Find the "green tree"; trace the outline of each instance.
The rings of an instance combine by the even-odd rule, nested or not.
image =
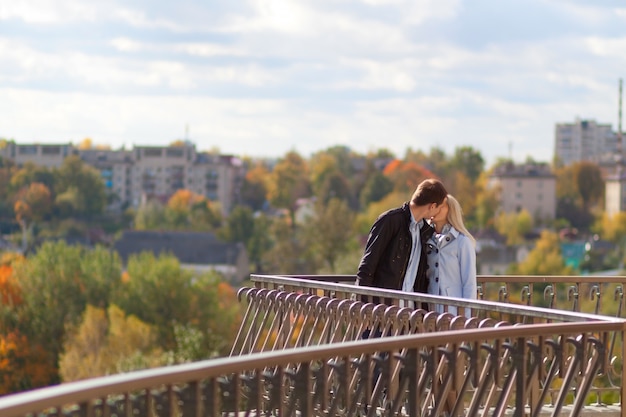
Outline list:
[[[263,263],[268,271],[274,274],[314,274],[316,270],[315,262],[308,253],[305,243],[296,229],[295,233],[290,220],[283,217],[273,219],[269,227],[270,247],[265,253],[263,257]]]
[[[168,224],[165,208],[162,204],[156,201],[148,201],[140,206],[135,213],[133,222],[135,230],[152,230],[162,228]]]
[[[213,352],[222,349],[230,343],[231,334],[224,329],[232,330],[231,321],[236,317],[229,317],[219,308],[220,303],[217,291],[221,280],[216,273],[195,274],[182,268],[179,262],[173,255],[163,254],[156,258],[152,253],[144,252],[129,258],[126,273],[116,294],[115,301],[128,315],[134,315],[144,322],[155,327],[158,335],[157,342],[165,351],[176,350],[176,338],[175,329],[177,325],[191,326],[203,332],[206,337],[206,343],[203,347],[207,357]],[[216,334],[223,336],[218,338],[212,337]],[[213,345],[219,342],[219,346]]]
[[[377,171],[371,175],[365,184],[360,195],[360,202],[362,207],[366,207],[371,203],[380,201],[393,190],[393,182],[379,171]]]
[[[98,170],[86,164],[76,155],[71,155],[66,158],[61,166],[55,172],[56,202],[59,207],[60,215],[67,217],[77,216],[91,219],[103,213],[107,199],[104,183]]]
[[[466,176],[473,182],[476,181],[484,169],[484,160],[480,152],[471,146],[462,146],[456,148],[454,154],[449,162],[450,169],[462,172]]]
[[[315,211],[312,218],[308,219],[305,223],[303,232],[305,241],[309,250],[313,256],[320,258],[322,265],[327,267],[333,274],[336,268],[336,262],[343,254],[347,253],[354,241],[354,237],[353,224],[355,216],[353,212],[348,206],[346,202],[337,198],[333,198],[326,205],[319,201],[315,206]]]
[[[45,243],[25,262],[16,263],[14,271],[24,301],[18,311],[20,329],[33,343],[42,345],[49,354],[50,364],[58,370],[58,361],[65,335],[66,325],[75,325],[79,321],[91,295],[102,294],[97,291],[90,292],[85,289],[98,287],[89,282],[89,277],[84,277],[81,272],[85,263],[98,266],[97,262],[90,263],[89,253],[85,248],[77,246],[69,246],[62,241],[54,243],[50,242]]]

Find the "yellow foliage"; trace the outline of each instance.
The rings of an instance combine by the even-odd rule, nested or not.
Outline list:
[[[64,352],[60,358],[60,374],[64,382],[68,382],[93,377],[98,377],[119,372],[119,364],[126,359],[138,353],[147,359],[147,363],[152,366],[159,365],[159,359],[161,352],[152,348],[156,339],[154,330],[150,326],[133,316],[126,317],[124,313],[119,307],[112,305],[107,311],[91,306],[87,306],[82,322],[74,332],[68,332],[69,336],[64,346]]]

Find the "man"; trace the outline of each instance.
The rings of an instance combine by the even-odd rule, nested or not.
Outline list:
[[[357,279],[357,285],[388,289],[428,293],[428,288],[426,256],[422,244],[432,235],[433,229],[425,220],[434,217],[439,211],[448,193],[441,181],[434,179],[427,179],[418,185],[409,202],[405,202],[402,206],[386,211],[379,216],[371,228],[362,259],[358,268]]]

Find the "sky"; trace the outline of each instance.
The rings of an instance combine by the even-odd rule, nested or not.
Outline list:
[[[527,159],[550,162],[553,156],[555,123],[572,123],[579,117],[618,127],[619,80],[626,77],[626,3],[618,0],[223,0],[0,0],[0,137],[22,143],[78,143],[89,137],[95,145],[110,145],[113,149],[145,145],[165,146],[178,139],[189,139],[199,149],[252,157],[278,157],[295,150],[305,157],[339,144],[363,154],[385,148],[402,158],[407,149],[425,151],[438,147],[451,156],[457,147],[470,146],[479,151],[488,165],[502,157],[521,162]]]

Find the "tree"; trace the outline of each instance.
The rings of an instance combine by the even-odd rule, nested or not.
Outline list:
[[[286,156],[277,163],[270,175],[268,183],[268,199],[274,207],[287,209],[289,213],[291,221],[291,227],[295,229],[295,217],[296,201],[300,198],[310,195],[310,184],[308,178],[308,169],[306,161],[295,151],[291,151],[286,154]]]
[[[310,252],[315,256],[320,258],[324,266],[328,267],[333,274],[336,267],[336,262],[339,257],[347,252],[354,240],[353,224],[355,216],[345,201],[333,197],[327,204],[318,201],[315,207],[315,211],[313,217],[307,220],[303,232],[305,236],[304,239]]]
[[[73,326],[77,324],[87,304],[107,306],[113,290],[119,287],[121,267],[116,256],[106,256],[106,250],[102,248],[92,251],[80,246],[70,246],[61,240],[60,242],[46,242],[25,262],[14,263],[14,274],[24,301],[17,309],[19,331],[27,337],[32,344],[42,346],[47,353],[50,366],[58,370],[58,362],[65,336],[66,326]]]
[[[475,227],[479,230],[483,230],[488,228],[495,229],[496,213],[499,203],[499,193],[502,191],[496,187],[491,187],[487,186],[489,173],[484,172],[477,181],[476,206],[474,214],[474,219]]]
[[[574,272],[571,267],[565,265],[561,252],[559,238],[557,234],[547,230],[541,232],[540,238],[536,241],[535,246],[524,261],[518,264],[514,273],[524,275],[541,275],[545,276],[556,275],[573,275]]]
[[[456,148],[453,156],[449,162],[450,169],[462,172],[464,174],[469,178],[471,182],[476,181],[484,169],[484,160],[480,152],[471,146],[462,146]]]
[[[8,332],[0,334],[0,376],[0,395],[4,395],[47,386],[56,381],[56,369],[50,365],[46,352],[42,346],[37,344],[33,344],[25,335],[16,330],[12,330]]]
[[[202,332],[205,337],[204,353],[207,358],[215,351],[223,352],[235,335],[228,333],[232,327],[230,321],[239,318],[227,314],[219,308],[217,288],[221,281],[219,276],[215,273],[196,274],[181,267],[180,262],[171,254],[162,254],[157,257],[147,251],[137,255],[131,256],[128,261],[126,278],[118,288],[114,301],[128,315],[134,315],[142,321],[155,327],[158,336],[157,343],[166,351],[175,350],[176,344],[175,325],[190,326]]]
[[[269,236],[271,236],[270,249],[266,251],[263,258],[263,262],[267,270],[274,274],[314,274],[316,270],[315,262],[307,251],[306,244],[293,227],[291,221],[283,217],[274,219],[269,228]]]
[[[383,171],[383,174],[389,178],[394,185],[394,191],[403,192],[407,193],[409,197],[415,190],[418,184],[424,180],[424,179],[437,177],[432,172],[417,163],[411,162],[406,162],[399,160],[394,160],[387,165]]]
[[[104,210],[107,199],[104,183],[97,169],[85,164],[77,155],[71,155],[66,158],[60,168],[55,171],[56,198],[55,202],[59,207],[60,215],[67,217],[77,216],[89,219],[101,214]]]
[[[137,210],[134,217],[134,230],[151,230],[163,228],[164,226],[168,224],[165,208],[162,204],[157,201],[151,200],[141,205]]]
[[[250,207],[254,211],[259,211],[263,208],[266,201],[267,189],[266,183],[268,182],[269,172],[263,164],[257,163],[256,165],[246,172],[241,191],[241,199],[242,203]]]
[[[583,230],[588,230],[593,222],[593,215],[591,211],[592,206],[601,202],[604,191],[604,184],[599,167],[595,164],[587,162],[578,162],[571,165],[559,168],[555,171],[557,180],[556,184],[557,200],[557,217],[565,219],[571,226]]]
[[[583,208],[587,211],[589,211],[591,205],[600,203],[604,194],[604,182],[601,171],[597,164],[583,161],[575,165],[576,184],[582,201]]]
[[[366,207],[371,203],[380,201],[393,190],[393,184],[390,179],[379,171],[375,171],[368,179],[364,186],[360,195],[360,202],[362,207]]]
[[[34,223],[42,220],[46,214],[50,212],[52,208],[51,203],[51,194],[47,186],[41,183],[34,182],[27,187],[21,188],[17,195],[14,206],[14,210],[16,214],[16,219],[22,231],[22,253],[26,252],[27,248],[27,233],[32,227]]]
[[[524,235],[532,229],[533,224],[532,215],[526,210],[524,209],[518,213],[501,213],[496,219],[495,226],[496,224],[496,229],[501,235],[506,236],[506,245],[516,245],[524,242]]]
[[[155,346],[156,335],[154,329],[133,316],[126,316],[118,306],[111,305],[107,310],[88,305],[82,317],[82,321],[73,329],[68,330],[69,336],[66,340],[60,360],[60,372],[63,382],[67,382],[119,373],[119,372],[165,365],[161,350]],[[128,358],[135,358],[133,364],[141,363],[141,366],[134,366],[130,370]],[[142,361],[136,361],[137,357],[141,357]]]

